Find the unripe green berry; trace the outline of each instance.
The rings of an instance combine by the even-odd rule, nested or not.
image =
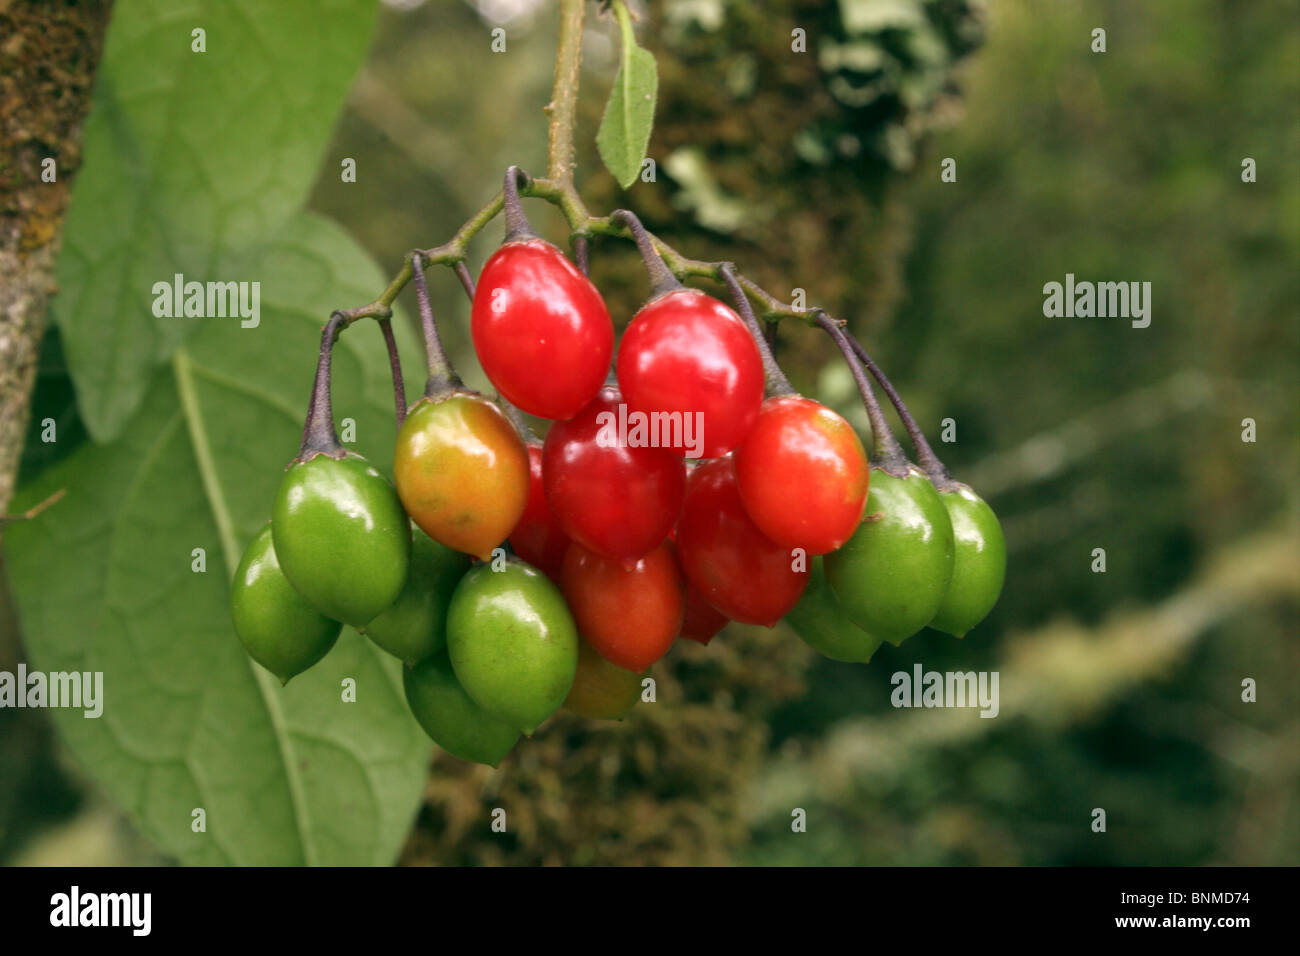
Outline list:
[[[412,551],[407,581],[396,601],[360,630],[377,645],[411,666],[445,649],[445,622],[451,597],[460,579],[471,565],[469,556],[441,545],[415,528],[412,532]]]
[[[445,751],[459,758],[496,767],[514,746],[520,734],[516,728],[488,714],[470,698],[458,681],[446,653],[437,653],[412,668],[404,669],[403,681],[406,698],[414,716],[429,736]]]
[[[952,575],[954,541],[951,520],[929,478],[913,465],[902,479],[873,466],[863,522],[850,540],[837,551],[825,557],[824,571],[846,614],[864,630],[896,645],[929,624],[941,605]]]
[[[319,452],[305,461],[292,463],[282,478],[273,507],[272,526],[275,548],[285,575],[304,598],[329,617],[357,627],[364,626],[396,600],[407,579],[411,542],[410,525],[392,484],[362,457],[348,452],[339,459]]]
[[[295,590],[281,570],[273,543],[271,528],[267,524],[244,551],[232,585],[232,615],[237,635],[250,657],[273,673],[284,683],[318,662],[333,646],[341,631],[341,624],[322,615]]]
[[[859,663],[868,661],[882,643],[882,639],[863,630],[846,614],[838,598],[826,579],[822,557],[818,556],[813,561],[806,590],[796,607],[786,615],[786,620],[799,637],[824,656],[839,661]]]
[[[930,625],[939,630],[961,637],[986,617],[1000,596],[1006,569],[1006,546],[1000,523],[989,505],[965,484],[957,484],[954,490],[940,492],[940,498],[949,515],[955,535],[955,550],[953,575],[944,599]]]

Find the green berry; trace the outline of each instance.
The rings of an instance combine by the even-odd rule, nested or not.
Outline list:
[[[404,669],[404,689],[409,706],[417,721],[440,748],[459,758],[496,767],[514,746],[519,736],[519,731],[509,724],[488,714],[469,697],[457,679],[447,653],[438,653],[411,668]]]
[[[825,576],[823,557],[819,556],[814,559],[806,589],[798,604],[786,615],[786,620],[798,636],[823,655],[834,660],[858,663],[868,661],[881,644],[883,639],[863,630],[847,615]]]
[[[574,621],[559,590],[544,574],[521,561],[509,560],[500,571],[493,571],[493,562],[478,565],[465,574],[453,595],[447,621],[447,648],[457,678],[471,698],[486,711],[529,735],[562,704],[573,682],[578,661],[578,638]]]
[[[293,588],[281,570],[273,542],[271,529],[268,524],[257,535],[244,552],[234,578],[231,600],[235,631],[250,657],[277,676],[284,684],[319,661],[334,645],[341,631],[341,624],[322,615]]]
[[[912,465],[903,479],[873,467],[863,523],[843,547],[824,558],[825,573],[847,616],[867,632],[896,645],[929,624],[942,603],[952,575],[954,548],[952,523],[937,491],[922,471]]]
[[[412,550],[407,581],[396,601],[361,629],[377,645],[410,665],[414,665],[444,649],[446,616],[452,595],[460,579],[470,566],[470,557],[437,543],[416,528],[412,533]]]
[[[281,565],[290,582],[312,604],[329,617],[357,627],[364,626],[396,600],[407,579],[411,542],[410,526],[392,484],[360,456],[347,452],[339,459],[320,452],[304,462],[296,462],[288,468],[280,484],[273,507],[272,530]]]
[[[965,484],[958,484],[953,490],[941,492],[939,496],[949,515],[955,536],[955,554],[952,578],[945,596],[930,626],[961,638],[985,617],[996,603],[1001,592],[1006,569],[1006,544],[1000,524],[991,507]]]

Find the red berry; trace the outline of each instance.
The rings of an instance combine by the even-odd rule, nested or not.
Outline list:
[[[688,581],[708,603],[734,621],[773,626],[798,602],[808,581],[806,563],[798,566],[790,548],[773,542],[763,534],[746,513],[739,494],[732,459],[728,458],[707,462],[691,471],[677,532],[678,554]]]
[[[561,566],[570,542],[556,520],[545,498],[542,463],[542,445],[535,443],[528,443],[530,478],[527,502],[523,513],[509,537],[510,546],[520,558],[542,571],[558,585]]]
[[[706,645],[728,622],[728,618],[709,604],[694,587],[688,584],[686,592],[683,620],[679,636]]]
[[[863,446],[852,426],[836,412],[813,400],[797,396],[784,396],[767,399],[750,433],[734,455],[738,487],[748,514],[767,537],[788,548],[804,548],[812,556],[837,550],[855,533],[862,517],[868,491],[868,464]]]
[[[698,428],[690,444],[680,439],[670,446],[691,457],[708,458],[722,456],[742,442],[758,414],[764,392],[764,372],[759,352],[744,322],[722,302],[697,290],[683,289],[656,298],[641,309],[629,325],[620,344],[617,365],[618,381],[632,411],[648,414],[667,412],[679,416],[679,438],[685,427]]]
[[[476,352],[486,375],[503,396],[527,413],[550,419],[568,419],[590,401],[606,378],[613,349],[614,333],[608,310],[597,288],[554,246],[538,238],[505,243],[488,261],[481,272],[472,306],[471,329]]]
[[[617,436],[618,408],[622,400],[618,388],[606,385],[588,405],[569,420],[552,425],[543,446],[543,475],[546,498],[558,523],[570,539],[603,556],[626,562],[634,562],[660,545],[670,533],[680,511],[685,483],[685,465],[678,453],[655,447],[630,447]]]
[[[669,546],[664,542],[629,568],[575,544],[571,545],[563,563],[562,589],[580,634],[607,661],[634,672],[642,672],[667,652],[681,628],[684,602],[684,582]]]

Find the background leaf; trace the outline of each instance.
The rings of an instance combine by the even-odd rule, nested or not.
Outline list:
[[[334,307],[366,301],[384,283],[376,267],[335,224],[306,213],[290,221],[243,270],[263,283],[260,326],[242,329],[238,319],[207,319],[156,380],[120,440],[108,445],[86,444],[23,488],[18,507],[66,487],[67,497],[38,520],[7,531],[9,569],[34,670],[103,671],[105,704],[98,720],[64,708],[51,711],[71,750],[165,852],[194,864],[391,864],[418,805],[430,744],[406,710],[397,663],[349,628],[325,660],[285,688],[246,657],[230,624],[229,582],[243,546],[266,520],[283,467],[296,452],[323,321]],[[384,469],[391,460],[394,426],[386,356],[374,322],[348,329],[335,349],[335,414],[356,421],[356,449]],[[420,368],[406,323],[394,322],[410,369]],[[191,550],[206,549],[207,573],[191,571]],[[207,832],[191,832],[191,811],[206,809]],[[341,701],[341,680],[356,679],[357,702]]]
[[[622,187],[627,188],[635,181],[646,153],[653,125],[657,88],[657,68],[653,55],[633,43],[625,47],[623,59],[608,100],[596,140],[601,159]]]
[[[165,361],[194,326],[191,321],[153,317],[151,286],[179,272],[194,280],[241,280],[236,264],[300,208],[311,187],[349,85],[368,48],[377,5],[371,0],[279,0],[271,4],[244,0],[119,0],[114,10],[84,136],[85,165],[76,179],[57,276],[61,292],[53,304],[86,429],[99,442],[116,437],[143,398],[157,364]],[[206,53],[192,52],[191,30],[205,29]]]

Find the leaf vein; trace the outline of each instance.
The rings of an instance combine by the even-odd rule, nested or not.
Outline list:
[[[193,368],[186,350],[180,348],[173,354],[172,365],[194,453],[209,504],[218,527],[229,578],[233,578],[237,563],[235,538],[229,511],[216,469],[193,381]],[[298,766],[293,757],[286,720],[278,693],[271,676],[246,657],[274,730],[289,789],[297,832],[306,864],[315,864],[314,846],[308,837],[309,824],[307,803]]]

